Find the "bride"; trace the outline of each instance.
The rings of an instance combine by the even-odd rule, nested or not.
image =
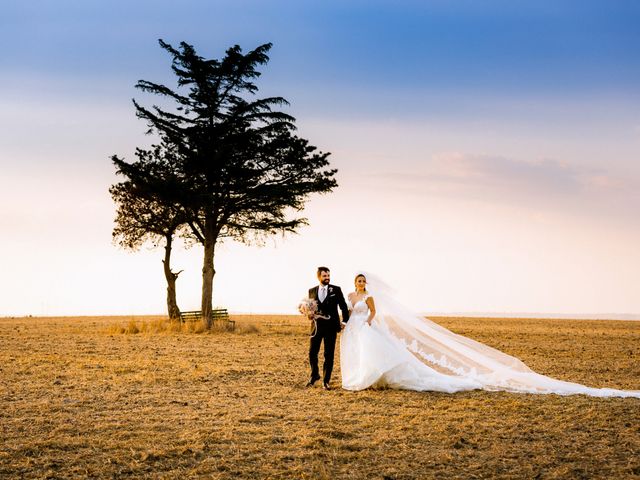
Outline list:
[[[562,381],[536,373],[518,359],[471,339],[455,334],[431,321],[409,311],[393,300],[390,288],[370,274],[358,274],[355,278],[355,291],[348,295],[348,304],[351,314],[340,340],[340,352],[342,387],[348,390],[360,390],[372,387],[384,387],[423,391],[453,392],[476,389],[543,394],[554,393],[562,395],[581,394],[600,397],[640,397],[640,391],[629,391],[606,388],[591,388],[579,384]]]

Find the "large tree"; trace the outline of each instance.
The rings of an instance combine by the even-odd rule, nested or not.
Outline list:
[[[244,55],[239,45],[229,48],[221,60],[204,58],[198,55],[193,46],[183,42],[176,48],[160,40],[160,46],[172,56],[172,69],[177,78],[177,89],[172,89],[162,84],[141,80],[135,87],[163,98],[163,106],[144,107],[134,100],[138,116],[148,122],[151,131],[176,150],[173,167],[185,181],[183,190],[177,199],[183,212],[188,212],[189,217],[187,223],[194,238],[204,246],[202,277],[202,311],[207,323],[211,327],[215,248],[222,239],[229,239],[250,242],[275,233],[294,232],[308,221],[298,214],[310,194],[329,192],[337,186],[334,169],[329,169],[328,154],[320,152],[306,140],[295,135],[295,118],[277,109],[289,103],[283,97],[254,98],[258,88],[254,81],[260,74],[257,67],[267,63],[270,44],[264,44]]]
[[[117,169],[116,174],[126,177],[124,181],[112,185],[109,190],[117,208],[113,237],[115,242],[126,249],[137,250],[144,245],[150,243],[156,247],[163,241],[165,252],[163,261],[163,269],[167,286],[167,308],[169,317],[173,319],[181,318],[176,296],[176,281],[180,272],[173,272],[170,264],[174,235],[184,232],[187,224],[187,217],[179,204],[174,200],[179,188],[180,181],[172,169],[173,157],[167,145],[155,145],[148,149],[136,149],[137,160],[130,164],[113,155],[112,159]]]

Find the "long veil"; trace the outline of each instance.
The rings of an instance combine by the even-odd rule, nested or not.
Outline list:
[[[605,388],[591,388],[580,384],[562,381],[536,373],[518,359],[472,339],[454,333],[426,318],[409,310],[394,299],[394,291],[377,276],[368,272],[363,272],[367,281],[367,289],[374,298],[376,309],[376,320],[381,330],[403,344],[421,362],[442,374],[471,379],[478,383],[482,389],[529,393],[554,393],[562,395],[581,394],[603,397],[613,396],[634,397],[640,398],[640,391],[620,390]]]

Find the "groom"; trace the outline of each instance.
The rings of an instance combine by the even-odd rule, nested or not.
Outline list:
[[[321,344],[324,340],[323,388],[330,391],[330,380],[333,367],[335,346],[337,334],[341,329],[340,318],[338,314],[338,306],[341,310],[343,322],[347,322],[349,318],[349,311],[340,287],[330,284],[330,270],[326,267],[318,267],[317,274],[319,285],[309,289],[309,298],[318,302],[318,315],[329,318],[320,318],[316,320],[317,330],[310,340],[309,359],[311,370],[311,376],[306,387],[312,386],[320,378],[318,364],[318,355]]]

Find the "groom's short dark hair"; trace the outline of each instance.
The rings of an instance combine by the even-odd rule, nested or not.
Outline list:
[[[317,276],[320,276],[321,273],[325,272],[329,273],[330,271],[329,267],[321,266],[317,268]]]

